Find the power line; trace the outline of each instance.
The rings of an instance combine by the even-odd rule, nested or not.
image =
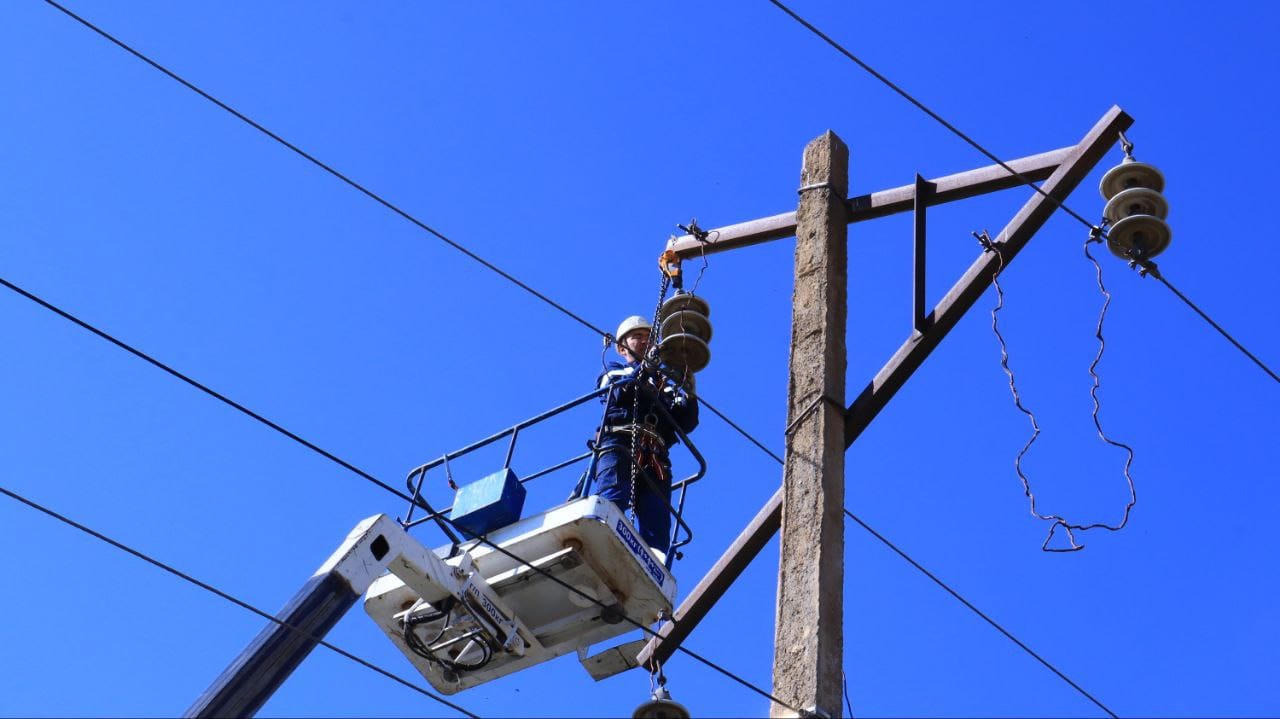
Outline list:
[[[324,449],[186,375],[176,370],[45,300],[0,277],[0,284],[7,288],[157,367],[235,409],[381,488],[408,502],[414,502],[414,498],[400,491]],[[553,580],[573,592],[605,608],[603,602],[582,592],[539,567],[482,537],[476,538],[497,551]],[[799,711],[708,659],[679,645],[678,650],[782,706]],[[187,579],[188,577],[126,547],[118,546]],[[656,632],[627,617],[625,619],[652,636],[659,636]],[[89,529],[72,523],[78,528],[98,536]],[[70,522],[59,515],[49,512],[52,516]],[[32,506],[45,511],[42,507],[29,502]],[[16,499],[26,502],[23,498],[11,494]],[[117,544],[108,538],[100,537],[106,541]]]
[[[178,379],[296,442],[353,473],[406,501],[412,501],[412,497],[383,482],[372,475],[316,445],[271,420],[142,351],[43,299],[0,276],[0,284],[14,292],[158,368]]]
[[[1090,222],[1060,201],[1051,196],[1029,179],[1015,170],[966,134],[849,51],[840,44],[778,0],[768,0],[774,5],[853,62],[984,155],[1007,171],[1013,176],[1052,202],[1091,229],[1095,224]]]
[[[601,336],[608,336],[608,333],[474,252],[423,222],[383,197],[260,124],[94,24],[53,0],[44,0],[50,5],[129,53],[265,135],[421,229],[434,236],[459,252],[490,270]]]
[[[1010,632],[975,606],[956,591],[855,515],[846,508],[843,513],[883,543],[993,627],[1096,705],[1114,719],[1118,719],[1117,715],[1058,669],[1034,651]]]
[[[778,0],[768,0],[793,19],[892,90],[1019,180],[1085,226],[1099,233],[1104,238],[1108,235],[1104,230],[1088,220],[1061,201],[1049,194],[1025,176],[1015,170],[968,135],[852,53],[842,45]],[[1152,272],[1158,279],[1251,360],[1257,364],[1276,381],[1280,383],[1280,377],[1173,286],[1156,272]]]
[[[860,526],[949,593],[955,598],[990,624],[1025,651],[1112,717],[1117,718],[1109,709],[1059,670],[979,609],[918,562],[846,508],[843,508],[844,513]],[[707,405],[719,417],[724,420],[741,435],[759,448],[781,465],[783,460],[740,426],[732,422],[721,412]]]
[[[389,671],[280,619],[234,596],[125,544],[114,539],[11,490],[0,485],[0,493],[23,504],[167,572],[175,576],[309,639],[346,658],[381,674],[419,693],[474,719],[479,719],[478,715],[433,693],[428,691]]]
[[[1208,323],[1232,344],[1256,364],[1273,379],[1280,383],[1280,377],[1257,357],[1246,348],[1166,279],[1155,263],[1148,260],[1134,260],[1135,264],[1142,268],[1141,272],[1144,276],[1149,274],[1157,279]]]

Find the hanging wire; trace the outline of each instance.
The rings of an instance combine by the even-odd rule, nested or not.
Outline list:
[[[1099,523],[1077,528],[1083,530],[1102,528],[1112,531],[1120,531],[1127,523],[1132,509],[1136,503],[1136,489],[1130,471],[1134,458],[1134,450],[1128,445],[1111,439],[1104,431],[1099,416],[1101,403],[1098,394],[1101,381],[1096,369],[1102,358],[1105,350],[1105,340],[1103,334],[1103,326],[1112,297],[1103,282],[1102,268],[1089,250],[1090,244],[1102,242],[1101,232],[1091,232],[1083,245],[1084,254],[1094,266],[1098,288],[1104,299],[1095,329],[1095,336],[1099,343],[1098,352],[1089,367],[1092,383],[1090,394],[1093,402],[1092,419],[1099,438],[1108,444],[1123,449],[1127,454],[1123,472],[1128,488],[1130,497],[1125,507],[1121,522],[1115,526]]]
[[[11,490],[0,486],[0,493],[46,515],[148,563],[200,588],[308,639],[346,658],[387,677],[417,692],[467,716],[479,719],[477,715],[460,706],[430,692],[389,671],[278,618],[232,595],[127,545],[114,539]]]
[[[994,628],[1082,695],[1099,707],[1114,719],[1118,719],[1117,715],[1052,664],[1042,657],[1014,635],[896,545],[845,507],[842,512],[850,519],[944,590],[954,598]],[[718,410],[703,400],[702,404],[707,407],[740,435],[758,448],[781,466],[785,465],[784,460],[755,437]]]
[[[1100,401],[1097,394],[1101,382],[1096,370],[1106,347],[1102,332],[1111,297],[1102,282],[1101,268],[1087,248],[1090,243],[1101,241],[1100,233],[1091,233],[1084,247],[1085,256],[1096,266],[1098,287],[1105,299],[1096,325],[1095,336],[1099,342],[1099,349],[1088,369],[1093,379],[1091,394],[1094,404],[1092,418],[1099,436],[1106,443],[1124,449],[1128,454],[1123,471],[1130,493],[1130,499],[1125,508],[1122,521],[1115,526],[1104,523],[1074,524],[1057,514],[1041,514],[1037,508],[1037,501],[1029,479],[1023,469],[1022,461],[1042,432],[1034,413],[1023,404],[1010,363],[1006,340],[999,329],[998,314],[1004,307],[1004,292],[998,281],[1005,265],[1000,245],[992,241],[986,231],[972,233],[987,252],[993,252],[997,259],[997,268],[991,280],[997,294],[997,303],[991,311],[992,329],[1000,345],[1001,367],[1007,377],[1016,408],[1028,417],[1032,427],[1032,434],[1015,457],[1015,470],[1028,499],[1031,514],[1038,519],[1052,523],[1041,549],[1047,552],[1073,552],[1084,548],[1076,539],[1075,532],[1099,528],[1117,532],[1126,525],[1132,508],[1136,502],[1136,494],[1130,470],[1134,455],[1132,448],[1108,437],[1103,430],[1099,419]],[[1065,531],[1069,544],[1066,548],[1049,547],[1059,527]]]

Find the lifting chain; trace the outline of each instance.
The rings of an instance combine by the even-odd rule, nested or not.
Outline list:
[[[660,340],[659,321],[663,302],[672,278],[664,265],[648,344],[644,356],[639,359],[639,366],[633,380],[637,386],[633,387],[633,398],[632,419],[630,433],[630,504],[633,521],[638,524],[639,520],[636,504],[637,494],[637,483],[639,467],[639,424],[642,420],[639,415],[640,395],[641,391],[639,386],[651,361],[655,370],[658,364],[657,357],[657,345]],[[677,257],[675,275],[679,274],[679,263]],[[654,428],[656,432],[656,418],[654,418]],[[648,415],[644,421],[649,424]]]

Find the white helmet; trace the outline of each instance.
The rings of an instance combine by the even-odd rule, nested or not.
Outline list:
[[[619,325],[615,334],[615,341],[620,345],[628,334],[641,329],[652,331],[652,323],[647,319],[638,315],[634,315],[626,318]]]

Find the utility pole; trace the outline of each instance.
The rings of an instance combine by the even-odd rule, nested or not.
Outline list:
[[[805,147],[797,214],[788,412],[789,430],[785,459],[773,683],[778,698],[796,707],[834,718],[840,714],[843,637],[844,459],[845,331],[847,308],[847,224],[844,207],[848,184],[848,148],[829,130]],[[774,703],[771,716],[795,716],[791,710]]]
[[[847,194],[847,148],[829,131],[805,149],[798,210],[712,229],[710,241],[685,235],[670,246],[683,258],[692,258],[794,236],[797,240],[787,441],[783,486],[774,494],[636,657],[642,667],[666,662],[781,527],[782,535],[773,679],[775,696],[800,710],[833,717],[840,716],[843,576],[843,455],[986,290],[1000,263],[1008,265],[1134,121],[1119,107],[1111,107],[1076,145],[929,180],[916,176],[910,184],[843,199]],[[906,212],[914,212],[913,286],[909,295],[912,317],[908,337],[845,408],[846,225]],[[983,252],[926,315],[925,276],[926,208],[1025,185],[1026,181],[1043,183],[995,238],[1003,259]],[[792,716],[791,710],[774,704],[771,716]]]

